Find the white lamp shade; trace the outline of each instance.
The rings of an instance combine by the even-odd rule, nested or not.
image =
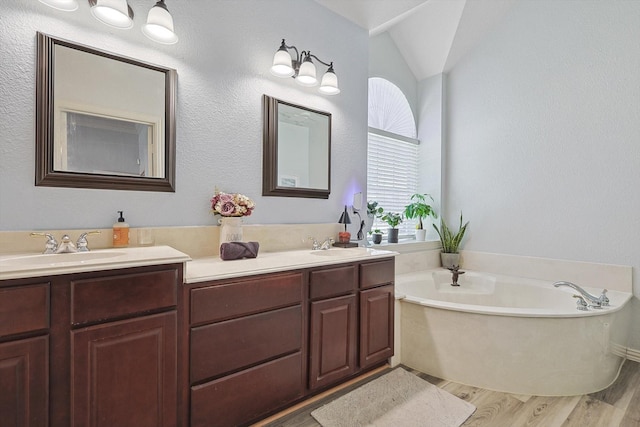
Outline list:
[[[274,54],[273,64],[270,70],[273,75],[279,77],[289,77],[294,74],[294,70],[292,66],[292,60],[291,56],[287,50],[280,49]]]
[[[115,28],[127,29],[133,27],[133,20],[129,15],[128,5],[126,0],[97,0],[95,5],[91,9],[93,16],[100,21]]]
[[[78,9],[78,4],[76,0],[38,0],[42,3],[56,9],[63,11],[74,11]]]
[[[171,14],[163,7],[156,5],[150,9],[145,26],[143,26],[142,31],[147,37],[159,43],[168,44],[174,44],[178,41],[178,37],[174,31],[173,20]]]
[[[332,71],[328,71],[322,76],[321,84],[319,90],[322,93],[328,95],[335,95],[341,92],[338,86],[338,80],[336,74]]]
[[[296,82],[303,86],[315,86],[317,83],[316,72],[316,68],[314,64],[309,60],[305,60],[300,67],[298,75],[296,78]]]

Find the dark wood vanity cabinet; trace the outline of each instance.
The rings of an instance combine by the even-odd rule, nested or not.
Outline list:
[[[359,368],[366,368],[378,364],[394,355],[394,307],[395,303],[394,286],[394,259],[360,264],[359,299],[360,303],[359,360]]]
[[[3,286],[0,282],[0,427],[46,426],[48,425],[49,341],[50,283],[39,281],[33,282],[12,282],[16,285]]]
[[[247,425],[305,398],[353,377],[362,371],[382,364],[393,355],[393,294],[394,258],[379,261],[359,263],[355,262],[302,270],[191,284],[184,288],[185,324],[190,325],[185,330],[189,376],[185,398],[189,403],[189,413],[184,413],[184,424],[196,427]]]
[[[182,407],[178,397],[179,371],[177,342],[178,326],[177,308],[180,303],[183,272],[182,263],[55,276],[28,281],[21,279],[0,282],[0,426],[63,426],[176,427]]]
[[[306,298],[305,275],[301,271],[225,281],[214,282],[187,289],[190,318],[189,338],[190,356],[190,426],[237,426],[259,418],[302,397],[305,391],[306,354],[304,342],[306,337],[305,328],[306,313],[303,304]]]
[[[313,390],[334,383],[355,373],[357,368],[357,297],[356,293],[357,281],[357,265],[348,265],[311,271],[309,287],[310,291],[310,313],[309,388]]]
[[[124,274],[70,280],[71,292],[71,403],[73,410],[71,416],[71,426],[129,426],[168,427],[177,425],[177,331],[178,271],[174,268],[147,271],[134,271]]]

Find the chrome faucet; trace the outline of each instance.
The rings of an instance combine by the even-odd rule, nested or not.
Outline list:
[[[326,250],[330,249],[331,245],[335,242],[333,238],[329,237],[327,237],[326,240],[321,243],[320,248],[322,250]]]
[[[71,240],[69,236],[65,234],[66,235],[63,235],[60,243],[55,251],[56,254],[65,253],[73,253],[77,252],[77,248],[76,247]]]
[[[596,308],[600,308],[604,306],[608,306],[610,301],[606,295],[608,291],[607,289],[604,289],[599,297],[592,295],[583,289],[579,286],[571,282],[565,281],[559,281],[554,283],[554,287],[566,286],[571,288],[575,290],[580,293],[582,297],[591,307]]]
[[[312,250],[328,250],[334,242],[333,238],[328,237],[321,243],[314,237],[309,237],[308,240],[312,241]]]
[[[50,233],[36,232],[29,233],[31,237],[45,237],[47,240],[43,254],[75,253],[76,252],[85,252],[89,251],[87,238],[87,235],[100,234],[101,232],[97,230],[85,232],[80,235],[75,245],[71,240],[69,236],[64,234],[59,245],[56,239]]]

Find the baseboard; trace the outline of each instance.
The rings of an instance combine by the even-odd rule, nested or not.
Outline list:
[[[638,362],[640,363],[640,350],[636,349],[627,348],[626,354],[626,358],[633,361]]]
[[[640,350],[630,348],[616,344],[613,344],[611,348],[611,352],[616,355],[620,357],[640,363]]]

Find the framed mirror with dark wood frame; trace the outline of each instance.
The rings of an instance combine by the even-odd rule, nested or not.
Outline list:
[[[278,196],[328,199],[330,193],[331,161],[331,114],[263,95],[263,196]]]
[[[151,64],[46,35],[37,32],[36,135],[36,185],[41,186],[175,192],[175,116],[177,73],[173,69]]]

